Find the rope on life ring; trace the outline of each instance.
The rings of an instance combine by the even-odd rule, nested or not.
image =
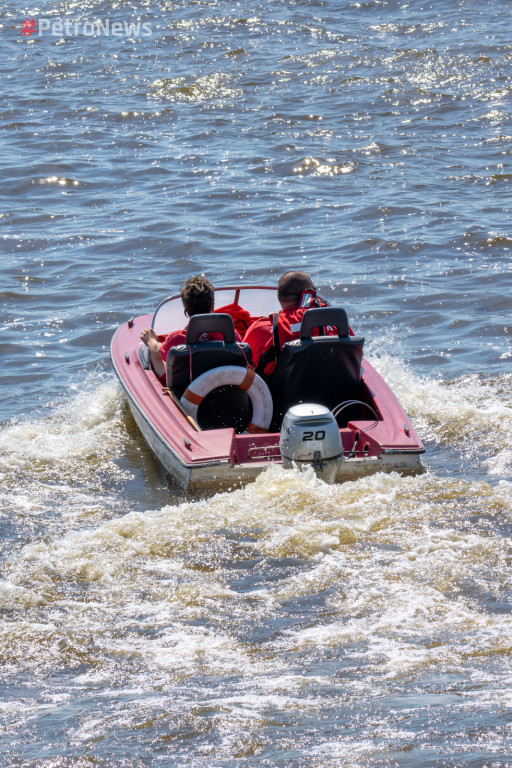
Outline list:
[[[196,378],[185,391],[180,401],[186,412],[196,420],[198,409],[205,396],[218,387],[229,385],[234,385],[247,392],[252,404],[253,410],[252,420],[248,425],[245,431],[249,433],[267,433],[271,422],[273,413],[272,397],[268,387],[261,377],[251,368],[247,368],[240,366],[222,366],[208,371]]]

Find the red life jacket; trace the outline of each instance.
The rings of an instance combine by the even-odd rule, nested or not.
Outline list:
[[[272,328],[272,334],[264,348],[257,367],[257,372],[261,375],[262,371],[266,376],[273,372],[280,351],[284,343],[299,338],[302,319],[306,311],[311,308],[329,306],[325,300],[317,296],[313,290],[309,289],[302,292],[298,307],[288,308],[277,313],[269,316]],[[337,330],[329,325],[324,328],[315,328],[312,335],[337,335]]]
[[[235,329],[237,331],[243,336],[253,322],[254,322],[259,318],[255,317],[252,317],[248,311],[244,309],[237,303],[232,303],[215,310],[213,311],[217,313],[227,313],[232,317]]]

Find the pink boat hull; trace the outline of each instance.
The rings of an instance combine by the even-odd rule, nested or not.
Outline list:
[[[147,315],[131,320],[120,327],[113,337],[111,351],[114,368],[127,397],[133,416],[148,444],[165,469],[182,489],[201,487],[205,490],[242,484],[252,480],[271,463],[282,463],[279,447],[279,433],[253,434],[236,434],[232,428],[197,431],[171,398],[146,360],[146,347],[140,343],[140,331],[154,323],[155,316]],[[421,472],[420,454],[424,453],[424,448],[409,419],[389,387],[370,364],[364,359],[362,379],[367,399],[382,417],[377,422],[372,416],[367,420],[350,421],[340,432],[345,458],[339,463],[334,480],[352,479],[371,473],[382,471]]]

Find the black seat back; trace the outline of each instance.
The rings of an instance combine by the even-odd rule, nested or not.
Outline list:
[[[192,315],[188,326],[185,344],[173,347],[169,350],[166,362],[167,384],[179,398],[192,380],[211,369],[222,366],[233,365],[246,366],[252,362],[252,354],[249,345],[235,342],[235,333],[233,321],[230,315],[219,313]],[[216,332],[223,336],[223,340],[214,341],[204,340],[200,338],[203,334]]]
[[[345,309],[334,307],[325,307],[323,308],[316,308],[307,310],[303,316],[300,332],[300,339],[311,339],[314,328],[330,326],[335,328],[338,332],[338,337],[348,337],[350,333],[348,318]]]
[[[196,344],[204,333],[220,333],[223,337],[223,341],[227,344],[235,344],[235,332],[233,320],[229,314],[219,313],[211,313],[207,314],[200,314],[192,316],[187,327],[187,331],[185,344]]]
[[[331,307],[306,310],[302,320],[300,338],[286,343],[282,347],[270,385],[274,403],[273,430],[280,429],[283,416],[291,406],[300,402],[310,402],[320,404],[332,409],[341,402],[352,399],[361,399],[361,368],[364,341],[362,337],[350,336],[347,316],[344,309]],[[337,336],[312,337],[313,329],[327,326],[335,327],[338,332]]]

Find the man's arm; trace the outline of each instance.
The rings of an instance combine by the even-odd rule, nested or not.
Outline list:
[[[162,343],[158,341],[158,338],[155,332],[152,328],[145,328],[141,334],[140,338],[145,343],[149,350],[151,357],[151,361],[155,372],[160,379],[165,372],[165,368],[162,357],[161,350]]]

